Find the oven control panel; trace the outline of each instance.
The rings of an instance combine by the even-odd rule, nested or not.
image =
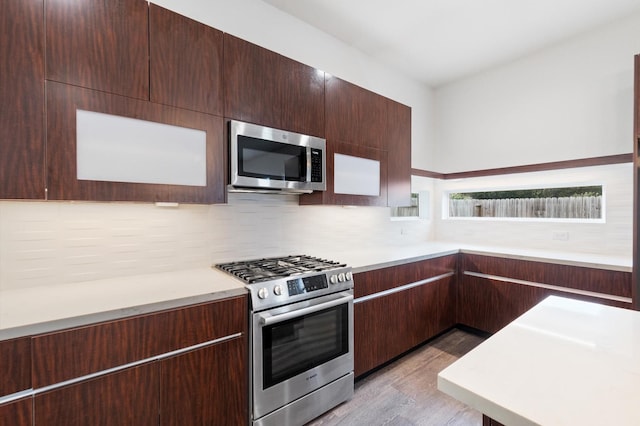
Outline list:
[[[328,288],[328,284],[327,282],[326,275],[322,274],[303,278],[292,279],[287,281],[288,292],[289,296],[292,296]]]
[[[254,311],[283,305],[353,288],[353,276],[350,267],[344,267],[342,268],[337,268],[331,271],[302,275],[297,277],[293,276],[266,282],[255,283],[248,285],[251,295],[252,303],[252,307]]]

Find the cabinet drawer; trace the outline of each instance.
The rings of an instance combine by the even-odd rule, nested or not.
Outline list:
[[[357,298],[387,290],[456,271],[457,255],[450,255],[396,266],[378,269],[361,273],[354,274],[354,297]]]
[[[35,425],[44,424],[51,426],[82,426],[93,425],[116,426],[124,425],[153,426],[158,425],[159,401],[159,374],[157,362],[143,365],[39,394],[35,397],[34,408]]]
[[[234,298],[152,314],[144,315],[46,334],[33,337],[33,387],[37,388],[142,360],[175,350],[212,340],[236,333],[246,332],[247,322],[247,305],[246,296]]]
[[[198,425],[240,425],[247,424],[248,407],[247,344],[247,337],[243,336],[182,354],[161,361],[161,393],[160,397],[161,407],[160,426]]]
[[[33,398],[26,398],[4,404],[0,404],[0,425],[15,426],[33,426],[33,415],[32,411],[33,403]]]
[[[0,341],[0,396],[7,395],[31,388],[31,337],[22,338],[12,339],[4,341]]]
[[[355,375],[359,376],[405,352],[454,325],[455,276],[449,276],[439,280],[360,302],[354,303],[354,361]]]
[[[581,290],[586,291],[631,298],[631,272],[616,271],[542,262],[520,260],[478,255],[462,254],[461,272],[474,272],[501,277]]]

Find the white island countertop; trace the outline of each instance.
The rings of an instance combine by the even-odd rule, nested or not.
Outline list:
[[[554,426],[595,425],[640,426],[640,312],[558,297],[550,296],[438,374],[438,388],[506,426],[535,425]]]

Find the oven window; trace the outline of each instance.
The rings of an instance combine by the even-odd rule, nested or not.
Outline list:
[[[306,181],[306,147],[269,141],[240,135],[238,137],[238,163],[239,175],[243,176],[261,178],[268,178],[276,180],[295,181]]]
[[[341,305],[272,325],[263,328],[263,356],[264,390],[305,371],[348,353],[349,349],[348,328],[348,304]]]

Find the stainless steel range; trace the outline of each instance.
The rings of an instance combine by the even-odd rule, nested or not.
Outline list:
[[[353,281],[351,268],[337,262],[301,255],[217,264],[218,268],[235,276],[244,281],[251,294],[250,334],[251,338],[251,420],[253,426],[282,425],[299,426],[322,414],[331,408],[351,398],[354,390],[353,357]]]

